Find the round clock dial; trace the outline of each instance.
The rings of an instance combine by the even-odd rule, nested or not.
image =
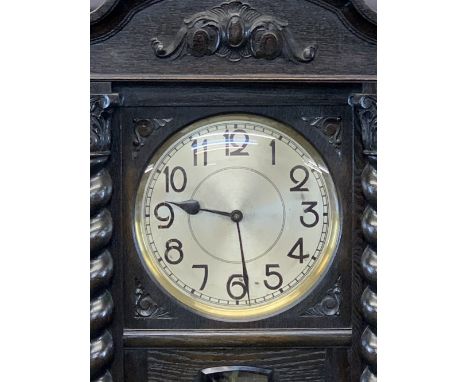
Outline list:
[[[135,208],[135,231],[140,255],[146,267],[155,280],[172,296],[196,312],[212,318],[230,321],[246,321],[264,318],[283,311],[298,302],[310,292],[327,270],[335,253],[339,235],[340,218],[336,192],[328,169],[318,153],[311,144],[288,127],[273,120],[251,115],[234,115],[230,114],[206,119],[193,124],[174,135],[154,154],[143,174],[138,191]]]

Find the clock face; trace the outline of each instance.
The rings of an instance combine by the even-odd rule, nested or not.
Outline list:
[[[231,114],[206,119],[190,125],[170,138],[153,156],[145,170],[140,183],[135,204],[135,232],[140,256],[147,269],[157,283],[180,302],[199,314],[224,321],[245,321],[261,319],[285,310],[298,302],[310,292],[327,270],[335,254],[340,228],[339,208],[335,188],[326,165],[312,145],[290,128],[276,121],[256,116]]]

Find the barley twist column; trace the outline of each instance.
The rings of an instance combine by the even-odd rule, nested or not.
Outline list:
[[[91,300],[90,305],[90,326],[91,330],[90,351],[90,376],[92,381],[101,382],[111,382],[112,378],[109,369],[113,354],[113,342],[110,330],[114,305],[110,291],[113,269],[113,259],[108,247],[112,235],[113,227],[112,215],[108,207],[112,192],[112,179],[106,166],[110,156],[111,132],[110,120],[112,112],[112,106],[116,104],[118,99],[117,95],[111,94],[109,95],[93,95],[90,99],[90,163],[91,167],[90,190],[90,281]]]
[[[366,365],[361,375],[360,382],[377,382],[377,376],[377,101],[375,95],[359,94],[350,97],[349,102],[354,110],[355,123],[361,134],[364,155],[366,163],[361,175],[361,184],[366,203],[361,222],[363,235],[366,245],[361,257],[361,269],[364,285],[364,290],[362,294],[360,303],[362,315],[365,321],[365,327],[362,333],[360,345],[363,362]]]

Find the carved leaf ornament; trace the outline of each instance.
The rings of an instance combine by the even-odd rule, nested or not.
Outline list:
[[[166,308],[157,305],[157,304],[153,299],[145,290],[141,283],[135,278],[136,285],[135,292],[135,318],[140,318],[171,319],[174,318]]]
[[[308,123],[310,126],[315,127],[324,135],[328,138],[328,142],[333,146],[339,155],[341,155],[342,131],[342,121],[341,117],[307,117],[303,116],[302,120]]]
[[[111,98],[107,95],[90,96],[90,151],[95,154],[100,152],[107,155],[110,147],[110,126],[109,128],[110,121],[109,117],[112,112],[108,110],[112,102]]]
[[[173,118],[154,118],[152,119],[134,119],[134,138],[133,143],[134,147],[132,155],[134,159],[138,156],[139,152],[145,144],[146,139],[158,129],[165,126],[173,120]]]
[[[330,288],[318,303],[311,307],[306,310],[302,315],[302,317],[314,317],[335,316],[339,316],[342,299],[341,278],[338,279],[332,288]]]
[[[225,58],[232,62],[239,61],[243,58],[253,58],[271,60],[281,56],[293,62],[309,62],[314,59],[317,49],[314,44],[301,49],[298,45],[287,27],[288,23],[271,16],[261,14],[247,4],[237,1],[225,3],[206,11],[198,13],[191,17],[184,20],[184,24],[180,29],[172,42],[167,47],[157,38],[151,39],[151,44],[156,56],[160,58],[170,58],[174,59],[187,55],[198,57],[214,55]]]

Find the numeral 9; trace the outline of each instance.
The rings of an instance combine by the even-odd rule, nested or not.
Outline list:
[[[162,222],[168,222],[164,225],[162,224],[158,225],[158,228],[163,229],[169,228],[173,223],[174,219],[174,212],[172,206],[167,203],[164,202],[157,204],[154,210],[154,214],[157,219]],[[166,207],[169,211],[169,216],[162,216],[160,213],[160,209]]]

